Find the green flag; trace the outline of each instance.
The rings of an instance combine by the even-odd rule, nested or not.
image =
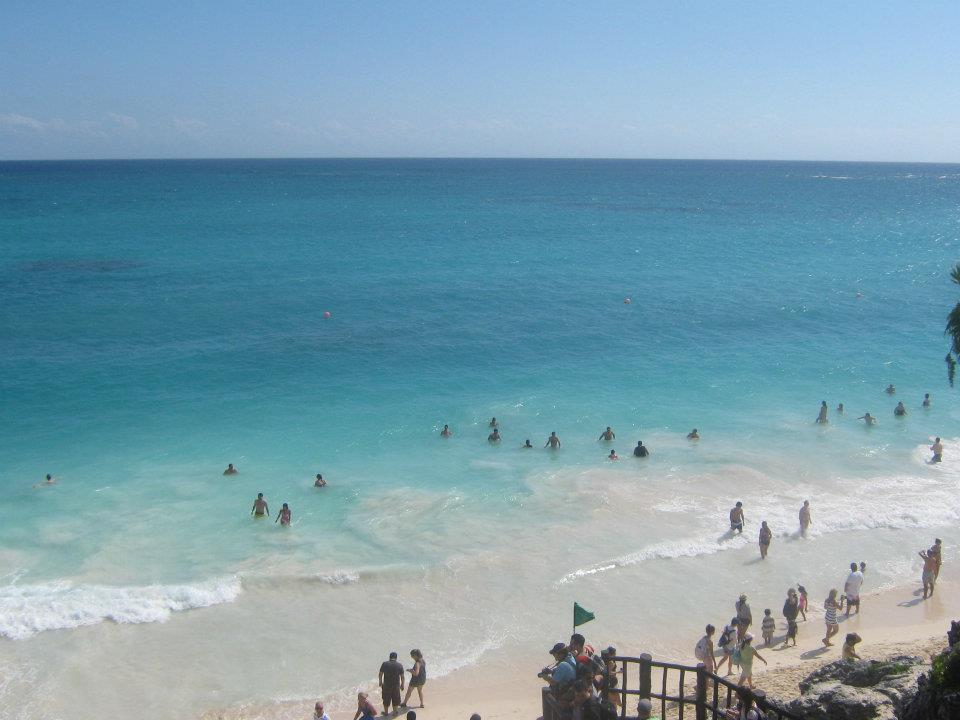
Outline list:
[[[575,602],[574,604],[573,617],[573,624],[574,628],[595,619],[595,614],[585,609]]]

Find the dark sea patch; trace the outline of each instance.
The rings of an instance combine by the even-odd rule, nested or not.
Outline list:
[[[121,259],[47,259],[24,262],[20,267],[24,272],[49,273],[103,273],[120,272],[140,268],[144,263]]]

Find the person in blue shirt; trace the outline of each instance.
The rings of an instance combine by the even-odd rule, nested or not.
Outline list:
[[[557,642],[549,652],[556,661],[556,665],[551,669],[546,667],[538,676],[545,680],[553,687],[572,681],[576,679],[576,659],[569,651],[568,647],[561,642]]]

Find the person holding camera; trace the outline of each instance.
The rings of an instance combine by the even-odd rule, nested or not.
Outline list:
[[[549,683],[552,688],[574,681],[577,674],[577,664],[576,659],[569,651],[568,647],[563,642],[557,642],[548,653],[556,660],[555,666],[543,668],[537,676]]]

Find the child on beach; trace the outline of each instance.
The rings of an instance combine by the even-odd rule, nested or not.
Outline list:
[[[752,645],[753,636],[749,632],[744,635],[743,642],[739,650],[741,670],[741,674],[738,685],[746,685],[753,690],[752,677],[752,668],[753,658],[755,657],[767,664],[767,662]]]
[[[847,660],[858,660],[862,658],[856,653],[855,647],[862,639],[857,633],[848,633],[845,638],[845,641],[842,647],[842,659]]]
[[[808,600],[808,593],[804,586],[798,584],[797,588],[799,592],[798,610],[804,621],[807,619],[805,612],[807,608]]]
[[[822,641],[825,646],[831,646],[834,644],[830,640],[831,637],[838,633],[839,629],[837,614],[838,609],[837,598],[837,589],[831,589],[824,603],[825,615],[826,634]]]
[[[370,702],[366,693],[360,692],[358,695],[358,706],[355,714],[353,720],[374,720],[378,713],[377,709]]]
[[[783,614],[787,621],[787,633],[782,647],[785,648],[791,640],[796,647],[796,636],[798,627],[796,621],[799,610],[799,600],[796,592],[793,588],[789,588],[787,597],[782,610]]]
[[[771,644],[775,630],[776,624],[770,609],[764,609],[764,617],[761,624],[762,635],[765,645],[768,646]]]

